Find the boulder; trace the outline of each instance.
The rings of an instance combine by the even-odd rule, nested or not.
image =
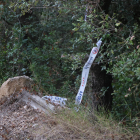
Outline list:
[[[12,94],[20,91],[22,87],[23,88],[25,87],[30,89],[31,87],[31,83],[32,85],[33,80],[27,76],[19,76],[11,78],[10,78],[2,84],[2,85],[0,89],[0,100],[5,97],[7,97]]]

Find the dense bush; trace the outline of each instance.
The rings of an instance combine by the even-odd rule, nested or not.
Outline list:
[[[106,2],[102,0],[99,5],[94,3],[89,3],[89,1],[57,1],[40,1],[30,2],[32,1],[25,2],[21,1],[7,2],[7,1],[0,4],[1,11],[0,26],[1,37],[0,44],[0,81],[1,83],[10,77],[17,75],[29,75],[37,81],[39,85],[42,85],[43,89],[51,94],[68,97],[75,97],[80,83],[80,79],[81,69],[85,61],[85,55],[89,53],[91,49],[99,38],[102,37],[103,43],[96,62],[102,64],[102,70],[105,70],[112,75],[113,79],[112,85],[114,90],[113,97],[112,113],[117,119],[131,122],[132,125],[136,125],[138,126],[140,118],[140,86],[139,82],[140,78],[140,66],[139,62],[140,58],[140,50],[139,45],[140,41],[139,36],[139,10],[137,7],[139,0],[123,1],[118,1],[114,3],[110,1],[109,5],[105,7]],[[85,14],[87,14],[86,22],[85,19]],[[131,7],[127,6],[131,3]],[[105,10],[105,13],[101,10]]]

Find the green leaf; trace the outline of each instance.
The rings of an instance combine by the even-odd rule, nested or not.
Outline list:
[[[105,20],[108,20],[108,17],[110,16],[106,15]]]
[[[120,23],[116,23],[115,26],[118,26],[122,23],[118,22]]]
[[[117,28],[115,28],[115,32],[117,32]]]
[[[78,31],[80,29],[76,27],[77,28],[71,29],[74,31]]]

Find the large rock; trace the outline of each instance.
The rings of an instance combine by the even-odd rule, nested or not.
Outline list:
[[[25,88],[31,88],[31,83],[32,85],[33,80],[27,76],[19,76],[11,78],[10,78],[2,84],[1,88],[0,89],[0,101],[3,97],[7,97],[12,94],[16,92],[18,92],[22,89],[21,88],[27,87]]]

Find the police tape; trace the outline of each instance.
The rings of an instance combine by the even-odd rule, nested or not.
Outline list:
[[[66,104],[65,100],[66,102],[67,100],[67,98],[65,98],[54,96],[44,96],[41,98],[47,101],[56,105],[65,106]]]
[[[96,43],[97,47],[93,47],[93,49],[92,49],[88,60],[85,64],[83,68],[82,74],[81,83],[78,93],[76,97],[75,103],[76,105],[80,105],[80,104],[82,100],[84,91],[86,86],[87,80],[89,73],[90,68],[96,56],[97,55],[100,48],[102,42],[101,39]],[[51,103],[56,104],[54,105],[58,105],[65,106],[66,104],[67,98],[65,98],[54,96],[43,96],[42,99],[43,99],[50,102]],[[79,110],[77,109],[76,109],[77,111]]]
[[[75,104],[78,105],[81,103],[83,96],[84,91],[86,86],[88,76],[90,68],[95,58],[98,53],[99,50],[102,42],[101,40],[102,38],[96,43],[97,47],[93,47],[93,49],[92,49],[88,60],[85,64],[83,68],[82,74],[81,83],[78,93],[76,97]]]

